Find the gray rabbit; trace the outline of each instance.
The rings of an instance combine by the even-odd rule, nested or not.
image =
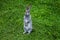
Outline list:
[[[24,30],[23,34],[28,33],[29,35],[32,31],[32,21],[30,13],[30,6],[26,8],[26,12],[24,16]]]

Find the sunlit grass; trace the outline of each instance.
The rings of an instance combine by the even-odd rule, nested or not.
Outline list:
[[[0,40],[60,40],[60,15],[58,14],[60,14],[59,10],[60,12],[59,0],[55,1],[54,0],[52,1],[53,0],[49,1],[48,0],[46,1],[42,0],[40,1],[36,0],[38,1],[34,0],[36,1],[29,0],[31,1],[25,0],[26,1],[21,0],[23,1],[19,0],[18,1],[14,0],[8,0],[10,1],[6,0],[4,1],[1,0],[0,4],[1,2],[0,9]],[[25,11],[26,5],[30,4],[31,3],[32,4],[31,11],[30,12],[32,17],[33,27],[33,31],[30,35],[24,34],[23,36],[23,18]],[[55,5],[56,4],[58,5]]]

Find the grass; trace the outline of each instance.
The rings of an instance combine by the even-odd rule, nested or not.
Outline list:
[[[60,40],[60,0],[0,0],[0,40]],[[30,12],[32,17],[33,27],[33,32],[29,35],[24,34],[23,36],[22,32],[23,34],[23,18],[25,11],[26,5],[30,4],[31,3],[32,4],[31,11]]]

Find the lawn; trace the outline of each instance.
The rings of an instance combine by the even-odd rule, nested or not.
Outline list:
[[[0,0],[0,40],[60,40],[60,0]],[[32,4],[32,6],[30,12],[32,17],[32,21],[33,25],[32,23],[33,27],[33,31],[30,35],[24,34],[23,33],[23,19],[25,11],[27,5],[30,5],[28,4]]]

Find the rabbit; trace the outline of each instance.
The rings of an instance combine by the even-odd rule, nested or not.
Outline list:
[[[26,10],[26,12],[24,16],[24,30],[23,34],[28,33],[29,35],[32,31],[32,21],[30,13],[30,7],[27,7]]]

